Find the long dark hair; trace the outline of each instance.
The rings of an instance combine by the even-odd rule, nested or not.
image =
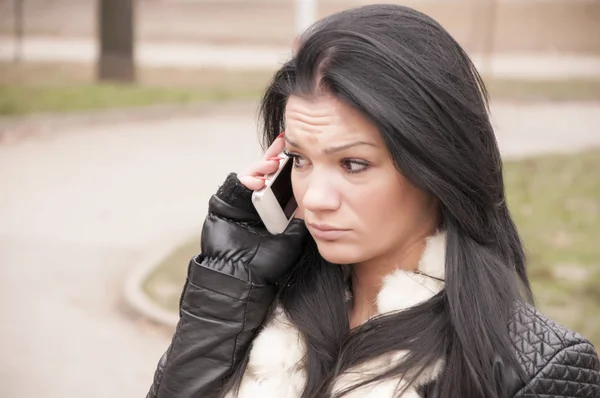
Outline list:
[[[440,398],[505,397],[499,363],[521,370],[514,356],[508,326],[516,303],[532,300],[521,241],[506,205],[500,154],[489,118],[488,96],[483,82],[466,53],[444,28],[426,15],[406,7],[391,5],[373,5],[353,9],[330,16],[318,22],[303,35],[297,53],[276,74],[264,96],[261,109],[264,122],[264,146],[269,145],[284,128],[284,112],[288,96],[330,94],[362,113],[377,126],[399,171],[416,185],[439,199],[443,230],[447,233],[445,289],[427,302],[403,312],[379,316],[350,332],[344,291],[347,287],[343,266],[327,263],[319,254],[314,241],[309,244],[302,260],[281,285],[278,301],[305,339],[308,348],[306,357],[307,383],[301,398],[325,397],[331,395],[333,380],[342,373],[357,365],[393,350],[405,350],[411,353],[393,368],[352,388],[374,381],[402,375],[414,377],[442,357],[446,366],[435,384]],[[230,386],[239,385],[245,362],[234,373]]]

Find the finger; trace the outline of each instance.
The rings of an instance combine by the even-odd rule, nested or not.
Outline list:
[[[262,176],[274,173],[278,170],[281,161],[275,158],[273,158],[270,160],[263,161],[254,165],[250,170],[249,175],[256,176]]]
[[[238,176],[239,181],[247,188],[253,191],[255,191],[263,188],[265,184],[265,180],[261,177],[253,176],[245,175],[247,176]]]
[[[285,142],[283,138],[283,134],[278,137],[277,137],[271,146],[266,150],[264,154],[263,159],[267,159],[278,156],[283,150],[285,147]]]
[[[244,172],[239,174],[242,176],[250,176],[254,177],[258,176],[262,176],[273,173],[278,170],[280,162],[279,158],[276,157],[269,160],[262,161],[253,165]]]

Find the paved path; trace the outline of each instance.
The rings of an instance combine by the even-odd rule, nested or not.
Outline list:
[[[151,380],[157,359],[168,344],[168,335],[134,318],[124,310],[119,293],[123,278],[145,251],[177,241],[190,232],[199,230],[206,211],[207,200],[229,170],[239,170],[259,155],[252,107],[242,107],[233,113],[221,112],[193,118],[111,125],[61,127],[19,140],[5,140],[0,146],[0,311],[3,315],[0,331],[0,395],[4,398],[124,398],[143,397]],[[600,105],[517,105],[499,104],[494,107],[494,120],[505,156],[520,156],[538,152],[567,151],[600,145]]]
[[[246,70],[275,69],[290,57],[292,51],[286,46],[248,46],[174,42],[170,43],[150,42],[141,42],[136,48],[136,58],[141,65],[151,67],[206,68],[226,68]],[[567,56],[558,54],[505,54],[492,57],[489,66],[483,64],[481,56],[474,54],[473,59],[478,68],[486,67],[483,73],[492,73],[497,77],[536,79],[581,78],[600,78],[600,56],[580,55]],[[73,38],[29,37],[24,41],[22,49],[23,59],[30,62],[59,62],[92,63],[97,59],[98,49],[96,40],[84,38]],[[12,37],[0,37],[0,61],[9,61],[13,59],[16,44]]]

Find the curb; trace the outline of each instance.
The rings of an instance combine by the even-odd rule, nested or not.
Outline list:
[[[126,275],[122,293],[126,304],[137,313],[146,318],[159,324],[173,328],[176,326],[179,320],[179,314],[168,311],[155,304],[147,295],[143,289],[144,282],[152,273],[156,268],[174,249],[174,245],[166,245],[159,249],[151,252],[144,256],[131,272]]]

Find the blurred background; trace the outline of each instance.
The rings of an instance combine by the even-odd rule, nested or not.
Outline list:
[[[375,2],[355,0],[0,0],[0,309],[4,319],[0,328],[0,396],[8,398],[51,397],[145,397],[158,358],[167,347],[177,319],[177,306],[189,258],[199,250],[199,236],[209,198],[228,172],[240,170],[259,156],[256,104],[273,71],[290,56],[295,37],[314,20],[346,8]],[[483,75],[492,97],[492,119],[503,156],[509,205],[525,242],[537,304],[546,314],[600,344],[600,88],[600,0],[407,0],[394,2],[411,6],[436,18],[465,47]]]

